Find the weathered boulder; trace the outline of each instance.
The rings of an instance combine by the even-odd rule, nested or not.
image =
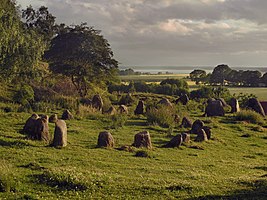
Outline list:
[[[134,138],[134,143],[131,145],[138,148],[144,147],[150,149],[152,149],[152,145],[150,135],[148,131],[142,131],[144,132],[137,133]]]
[[[144,101],[140,100],[138,103],[138,104],[134,112],[135,116],[136,115],[144,114]]]
[[[186,143],[190,142],[190,134],[186,133],[182,133],[181,135],[182,135],[183,142]]]
[[[94,95],[92,101],[92,107],[100,111],[102,110],[103,106],[103,101],[100,95],[96,94],[98,95]]]
[[[201,142],[209,140],[208,139],[205,131],[203,130],[205,129],[199,129],[198,134],[197,132],[197,137],[195,139],[196,142]]]
[[[42,116],[43,117],[37,119],[35,123],[35,127],[34,134],[32,138],[33,139],[38,140],[42,140],[48,142],[50,141],[49,129],[48,122],[48,117],[49,116],[46,115]]]
[[[201,120],[197,120],[193,123],[190,133],[195,134],[197,134],[199,130],[200,129],[204,126],[204,122]]]
[[[69,110],[64,110],[64,111],[61,118],[64,120],[70,120],[75,118],[73,116]]]
[[[190,100],[187,94],[185,94],[181,95],[176,101],[176,103],[177,105],[180,101],[183,105],[187,105],[187,104],[189,101]]]
[[[54,138],[52,144],[52,146],[57,147],[63,147],[67,146],[67,126],[64,120],[57,120],[55,123]]]
[[[188,117],[184,117],[182,120],[182,122],[180,126],[180,127],[185,128],[191,128],[192,126],[192,122]]]
[[[34,134],[36,122],[39,117],[38,115],[34,113],[30,118],[28,118],[23,128],[22,132],[28,136],[28,137],[32,138],[35,134],[35,132]]]
[[[49,118],[49,122],[51,123],[55,123],[58,119],[57,114],[52,114]]]
[[[210,138],[211,140],[211,128],[207,126],[203,126],[202,128],[205,132],[207,136],[208,141]]]
[[[246,106],[250,109],[251,109],[265,117],[265,113],[263,108],[259,101],[255,98],[250,98],[248,101],[248,105]]]
[[[261,101],[260,103],[264,111],[265,115],[267,115],[267,101]]]
[[[115,115],[116,114],[116,110],[114,106],[112,106],[105,112],[103,113],[110,115]]]
[[[177,125],[180,121],[181,117],[177,114],[175,114],[174,117],[174,121]]]
[[[166,145],[163,146],[167,148],[172,148],[181,146],[181,145],[183,141],[182,135],[180,134],[177,135],[170,140]]]
[[[118,109],[118,112],[121,114],[128,114],[128,110],[127,106],[123,105],[120,105]]]
[[[166,98],[162,98],[158,103],[158,104],[166,106],[172,108],[173,106],[171,102]]]
[[[216,100],[222,101],[221,102],[223,107],[227,107],[228,105],[224,99],[222,98],[217,98]]]
[[[225,112],[222,104],[220,100],[208,100],[208,104],[205,110],[205,115],[209,116],[207,117],[216,116],[224,116],[225,114]]]
[[[240,109],[238,100],[235,98],[231,98],[229,104],[231,107],[231,113],[241,112],[240,111]]]
[[[110,132],[104,131],[105,132],[100,132],[98,138],[97,148],[98,147],[112,147],[110,148],[114,147],[114,141],[113,137]]]

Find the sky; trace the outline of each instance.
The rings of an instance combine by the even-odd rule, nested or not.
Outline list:
[[[43,5],[48,7],[50,12],[55,16],[57,23],[74,24],[79,24],[86,21],[88,25],[102,31],[102,35],[108,40],[114,53],[114,58],[119,61],[121,66],[215,66],[222,63],[227,64],[231,67],[256,67],[267,66],[267,0],[17,0],[23,9],[30,5],[37,8]]]

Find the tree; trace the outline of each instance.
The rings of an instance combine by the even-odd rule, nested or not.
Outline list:
[[[176,85],[177,87],[178,88],[189,89],[188,83],[184,80],[178,79],[166,79],[162,81],[161,81],[160,85],[170,84],[171,85]]]
[[[118,63],[113,57],[113,53],[107,40],[101,35],[100,36],[100,31],[94,29],[94,28],[86,26],[86,24],[82,24],[74,27],[70,27],[64,32],[62,32],[54,38],[51,43],[51,47],[45,54],[45,58],[49,61],[50,65],[50,69],[55,73],[63,74],[71,78],[72,81],[80,95],[82,97],[86,96],[89,88],[89,84],[93,84],[107,81],[109,78],[113,78],[117,71]]]
[[[265,83],[263,84],[267,85],[267,72],[265,73],[264,74],[261,78],[261,83]]]
[[[254,71],[248,70],[244,71],[243,71],[241,76],[241,80],[245,86],[258,86],[260,81],[261,76],[262,76],[261,72],[260,72],[256,70]]]
[[[44,44],[42,38],[35,32],[31,30],[26,30],[23,26],[23,24],[20,20],[19,11],[17,10],[15,2],[11,0],[2,0],[0,7],[0,52],[0,74],[2,78],[9,81],[16,80],[16,82],[21,81],[29,81],[39,76],[42,71],[39,66],[39,61],[44,51]]]
[[[231,69],[228,65],[222,64],[223,65],[219,65],[215,67],[211,75],[210,79],[210,83],[213,84],[217,84],[224,85],[224,83],[227,78],[229,74],[232,70]]]
[[[198,69],[196,69],[192,71],[189,75],[191,80],[196,82],[196,84],[198,84],[207,76],[206,71]]]

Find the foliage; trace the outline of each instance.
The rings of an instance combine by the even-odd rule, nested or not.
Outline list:
[[[116,75],[118,62],[113,58],[113,53],[107,40],[96,30],[91,27],[86,26],[86,24],[81,24],[68,29],[66,32],[61,33],[54,38],[51,43],[51,47],[45,54],[45,58],[49,61],[50,65],[50,69],[55,73],[62,74],[68,77],[70,77],[78,92],[81,97],[87,96],[89,84],[87,83],[99,83],[104,82]]]
[[[174,117],[175,113],[174,109],[170,108],[166,106],[158,106],[158,108],[154,107],[155,108],[151,107],[151,108],[147,110],[146,114],[147,120],[148,123],[154,125],[158,125],[162,127],[168,127],[166,128],[172,127],[176,126],[175,125]]]
[[[15,80],[16,82],[20,81],[25,82],[30,82],[30,80],[38,78],[43,76],[45,70],[40,67],[39,62],[44,51],[45,45],[41,36],[32,30],[25,29],[20,19],[18,11],[14,2],[9,0],[2,0],[0,7],[0,48],[0,74],[5,81],[10,81]]]
[[[220,98],[229,99],[231,96],[229,89],[225,87],[215,87],[207,86],[203,86],[198,89],[190,92],[190,97],[191,99],[208,98]]]
[[[210,83],[213,84],[217,84],[224,85],[224,83],[227,77],[231,71],[230,67],[228,65],[222,64],[223,65],[219,65],[215,67],[211,75],[210,79]]]
[[[110,128],[115,129],[116,129],[120,128],[124,126],[128,119],[128,116],[125,114],[117,114],[110,116]]]
[[[239,104],[241,108],[246,108],[247,106],[248,100],[251,98],[255,98],[257,97],[253,94],[249,94],[239,93],[238,95],[234,94],[233,96],[239,101]]]
[[[189,75],[189,76],[191,80],[196,82],[196,84],[198,84],[203,81],[206,77],[207,76],[206,71],[198,69],[196,69],[192,71]]]
[[[22,85],[15,95],[14,94],[14,98],[13,98],[16,103],[19,103],[23,105],[29,104],[33,102],[34,98],[34,92],[33,88],[29,85]]]
[[[122,105],[132,105],[136,100],[132,95],[128,94],[124,95],[122,95],[119,101],[119,104]]]
[[[166,79],[162,81],[161,81],[160,85],[167,85],[165,84],[175,85],[178,87],[176,88],[183,89],[189,89],[188,83],[184,80],[182,79]]]
[[[254,124],[258,124],[260,125],[264,124],[264,121],[262,116],[254,111],[250,110],[243,110],[239,112],[238,112],[235,117],[237,121],[244,121],[249,122]]]

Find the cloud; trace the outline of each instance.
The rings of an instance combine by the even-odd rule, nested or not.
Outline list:
[[[267,51],[267,17],[266,12],[267,4],[267,0],[158,0],[65,0],[16,0],[24,6],[31,4],[36,7],[43,5],[48,6],[50,11],[56,16],[58,22],[64,22],[67,24],[78,24],[82,22],[86,22],[98,29],[102,30],[102,34],[107,38],[111,45],[117,59],[124,65],[140,65],[144,64],[173,65],[181,65],[200,62],[211,65],[219,63],[223,60],[232,62],[236,65],[246,62],[250,65],[253,61],[255,65],[264,63],[264,57]]]

